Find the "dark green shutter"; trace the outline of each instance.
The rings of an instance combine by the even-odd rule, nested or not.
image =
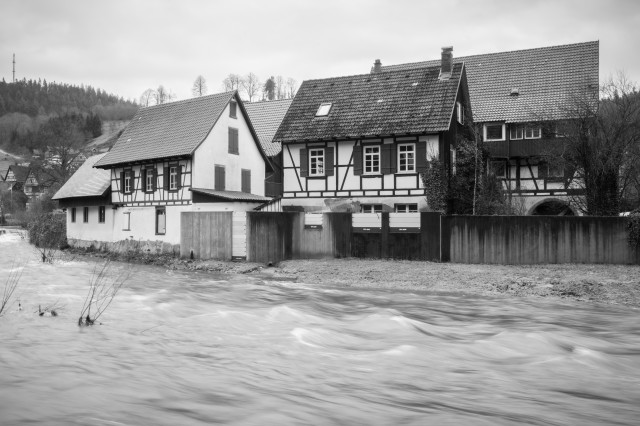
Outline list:
[[[332,147],[327,147],[325,150],[325,175],[328,176],[333,176],[334,174],[334,148]]]
[[[420,142],[420,141],[416,143],[416,171],[423,173],[427,171],[426,147],[426,142]]]
[[[392,174],[396,173],[396,146],[395,142],[394,144],[382,144],[382,154],[381,158],[382,172],[384,174]]]
[[[170,190],[169,189],[169,167],[164,167],[163,172],[163,189],[166,191]]]
[[[152,173],[152,188],[154,192],[157,190],[157,170],[154,166],[154,169],[149,171]]]
[[[245,193],[251,193],[251,170],[242,169],[241,174],[241,191]]]
[[[355,145],[353,151],[353,159],[354,175],[362,175],[363,173],[363,163],[362,146],[360,145]]]
[[[177,172],[176,178],[177,182],[176,185],[176,189],[181,189],[182,187],[182,183],[181,179],[182,175],[182,166],[178,165],[176,165],[176,174]]]
[[[141,186],[142,192],[147,192],[146,182],[147,174],[148,173],[147,169],[142,169],[141,172]]]
[[[123,170],[121,173],[120,171],[120,192],[124,194],[124,176],[125,174]]]
[[[300,176],[303,177],[308,177],[309,173],[309,167],[308,150],[306,149],[301,149],[300,152]]]

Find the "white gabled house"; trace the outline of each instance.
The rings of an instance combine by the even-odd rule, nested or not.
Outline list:
[[[240,97],[233,91],[164,104],[140,109],[109,152],[98,158],[92,167],[107,173],[113,222],[109,243],[128,240],[156,242],[176,247],[180,242],[181,213],[192,211],[224,211],[237,212],[248,211],[269,200],[265,195],[265,172],[271,170],[271,165],[252,126]],[[89,215],[90,222],[80,236],[82,240],[95,240],[92,230],[98,234],[99,222],[92,223]],[[65,185],[55,197],[63,201],[74,196]],[[72,213],[67,209],[69,221]]]

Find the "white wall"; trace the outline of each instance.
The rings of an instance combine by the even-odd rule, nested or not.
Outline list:
[[[241,191],[241,169],[251,170],[251,193],[257,195],[264,195],[265,166],[264,161],[249,129],[248,125],[241,112],[240,106],[237,106],[237,118],[230,118],[228,105],[218,121],[205,140],[197,149],[194,156],[193,169],[193,188],[204,188],[211,189],[215,188],[214,175],[214,165],[225,165],[225,189],[232,191]],[[229,127],[238,129],[239,149],[239,154],[228,154],[228,131]]]
[[[67,238],[94,241],[92,240],[111,242],[113,241],[113,235],[115,212],[109,204],[105,208],[105,223],[98,223],[98,206],[89,206],[89,219],[88,223],[83,222],[83,210],[84,206],[75,207],[76,211],[76,219],[75,223],[71,222],[71,215],[72,207],[67,208],[66,216],[67,228]]]

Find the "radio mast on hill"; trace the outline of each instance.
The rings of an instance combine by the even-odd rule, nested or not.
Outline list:
[[[13,83],[15,83],[15,52],[13,55]]]

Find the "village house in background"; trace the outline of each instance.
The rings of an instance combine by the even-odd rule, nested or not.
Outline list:
[[[288,110],[292,102],[292,99],[282,99],[278,100],[245,103],[245,107],[249,116],[251,122],[259,138],[262,147],[269,158],[270,162],[273,167],[273,171],[267,171],[265,186],[265,195],[269,197],[281,197],[283,189],[282,149],[281,144],[273,141],[276,132]]]
[[[452,59],[455,64],[464,63],[467,73],[474,122],[477,127],[478,138],[482,140],[491,157],[490,166],[514,201],[522,206],[522,214],[578,214],[569,204],[571,197],[581,194],[571,186],[575,171],[564,167],[560,157],[563,148],[562,121],[570,119],[571,103],[577,97],[589,91],[597,100],[599,84],[599,41],[461,57]],[[383,66],[384,71],[407,71],[437,64],[437,60],[421,62]]]
[[[227,92],[140,109],[109,152],[98,158],[93,156],[81,169],[97,168],[109,172],[110,203],[103,206],[94,203],[104,200],[105,194],[101,192],[102,186],[87,195],[74,177],[53,197],[67,207],[68,234],[72,245],[91,244],[95,241],[109,243],[128,240],[160,243],[162,250],[171,250],[180,243],[181,213],[191,211],[212,211],[245,212],[269,200],[265,195],[265,176],[273,170],[255,132],[242,101],[236,92]],[[107,215],[107,207],[114,212]],[[87,200],[86,205],[77,204]]]
[[[387,212],[416,212],[428,209],[425,189],[421,175],[426,169],[428,160],[441,161],[449,170],[455,162],[455,149],[457,137],[465,132],[466,117],[472,117],[464,63],[452,63],[451,49],[443,49],[442,59],[438,64],[404,70],[383,71],[378,61],[370,74],[304,81],[294,99],[274,138],[274,142],[281,143],[284,178],[282,209],[311,212],[334,211],[362,213]]]

